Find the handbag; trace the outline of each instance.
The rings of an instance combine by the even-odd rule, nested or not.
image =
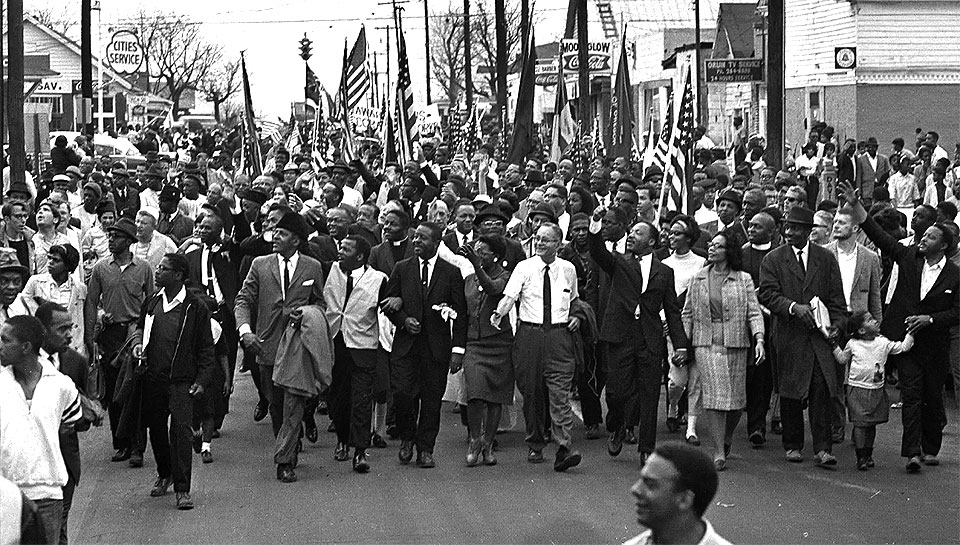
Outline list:
[[[101,367],[101,355],[98,346],[94,343],[92,355],[90,355],[87,373],[85,389],[89,398],[98,401],[102,400],[105,394],[105,379]]]

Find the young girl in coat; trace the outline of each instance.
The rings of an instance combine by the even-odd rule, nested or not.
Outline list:
[[[889,355],[906,352],[914,345],[914,337],[908,332],[902,342],[892,341],[879,334],[879,323],[868,311],[862,311],[853,315],[850,322],[850,329],[853,333],[845,348],[833,347],[834,356],[840,364],[848,367],[845,377],[848,417],[853,426],[858,469],[862,471],[875,465],[872,455],[877,425],[888,421],[890,404],[885,389],[884,368]]]

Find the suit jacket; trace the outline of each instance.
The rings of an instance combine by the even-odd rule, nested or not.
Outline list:
[[[166,218],[162,220],[158,221],[157,231],[170,237],[178,247],[186,238],[192,237],[195,222],[181,212],[177,214],[172,221]]]
[[[316,244],[319,252],[318,257],[320,262],[330,264],[338,259],[338,243],[329,235],[323,234],[319,234],[310,239],[311,243]]]
[[[460,247],[461,234],[454,228],[443,236],[442,240],[452,252],[456,253]],[[476,240],[477,235],[473,232],[471,240]]]
[[[639,261],[632,256],[611,253],[606,247],[600,233],[588,235],[591,255],[599,267],[610,276],[610,293],[615,295],[610,297],[604,309],[598,311],[603,317],[599,340],[607,342],[623,343],[642,336],[649,351],[657,358],[662,358],[666,353],[666,343],[660,317],[661,309],[665,312],[670,338],[676,348],[688,348],[688,340],[683,328],[680,311],[675,290],[673,270],[653,257],[646,290],[641,292],[641,270]],[[634,315],[639,304],[640,310],[639,319]]]
[[[132,187],[127,187],[125,193],[124,197],[120,197],[118,190],[112,190],[117,211],[119,217],[126,217],[130,219],[135,219],[136,215],[140,208],[140,197],[138,192]]]
[[[804,399],[808,396],[814,365],[819,365],[831,395],[836,396],[840,393],[836,367],[831,348],[819,330],[808,328],[800,319],[789,312],[790,303],[807,304],[816,296],[827,306],[832,324],[843,331],[846,315],[846,304],[837,260],[829,250],[810,242],[805,276],[800,268],[791,245],[786,244],[770,251],[761,263],[759,302],[770,310],[772,315],[772,339],[776,348],[776,359],[780,395],[792,399]]]
[[[239,272],[239,253],[231,243],[223,243],[220,251],[211,253],[212,257],[212,263],[219,287],[223,295],[225,304],[232,310],[234,306],[240,283]],[[206,290],[206,286],[202,282],[202,248],[192,244],[185,253],[189,266],[190,273],[189,277],[191,284]]]
[[[367,262],[371,267],[389,276],[392,273],[397,262],[394,258],[391,246],[393,242],[385,241],[384,242],[372,248],[370,257]],[[405,247],[402,259],[407,259],[414,256],[412,241],[408,238],[403,243]]]
[[[890,173],[890,167],[888,157],[879,153],[877,155],[877,166],[875,170],[870,163],[868,154],[863,154],[857,158],[855,183],[854,187],[860,189],[862,194],[865,198],[872,199],[874,188],[884,182]]]
[[[856,171],[858,167],[855,162],[855,158],[849,156],[845,153],[841,152],[837,156],[837,182],[846,181],[853,185],[856,181]],[[872,198],[872,194],[868,196]]]
[[[398,263],[389,278],[386,290],[386,297],[401,297],[403,301],[401,309],[386,315],[396,327],[391,357],[401,358],[411,353],[418,336],[426,336],[425,345],[434,361],[449,361],[452,346],[465,348],[467,339],[467,312],[464,290],[464,283],[459,270],[454,266],[438,258],[431,274],[425,301],[421,287],[419,258],[415,256]],[[450,327],[432,307],[444,303],[456,311],[457,317],[453,322],[452,336]],[[410,334],[404,327],[406,317],[413,317],[421,323],[421,332],[417,335]]]
[[[863,230],[874,244],[887,256],[891,257],[899,266],[897,285],[881,325],[881,333],[892,340],[903,340],[906,328],[904,321],[907,316],[923,314],[930,315],[934,321],[932,325],[919,330],[915,334],[917,350],[927,346],[947,346],[948,329],[958,323],[958,295],[960,291],[960,269],[948,259],[934,284],[926,296],[921,301],[919,294],[923,266],[925,259],[917,250],[916,246],[904,246],[884,231],[872,218],[868,217],[862,225]]]
[[[244,324],[248,324],[261,340],[263,351],[257,362],[268,367],[274,365],[278,345],[291,313],[303,305],[318,304],[323,298],[322,293],[324,282],[323,270],[319,261],[301,253],[296,268],[291,276],[290,286],[284,299],[281,287],[281,272],[276,253],[255,258],[236,298],[235,310],[238,328]]]
[[[87,359],[74,350],[68,348],[64,351],[59,353],[60,366],[59,371],[70,378],[80,393],[85,394],[87,377]],[[60,434],[60,448],[68,473],[75,481],[79,482],[81,473],[81,462],[78,437],[76,427],[71,427],[66,433],[62,427]]]
[[[882,322],[882,300],[880,294],[880,282],[881,272],[879,256],[873,251],[862,244],[857,243],[857,255],[854,276],[854,281],[852,285],[848,310],[851,312],[868,311],[878,322]],[[829,250],[839,259],[837,242],[833,241],[823,247]]]
[[[764,335],[764,321],[749,272],[731,270],[723,278],[721,289],[722,302],[723,336],[724,346],[730,348],[750,348],[754,337]],[[709,281],[712,265],[702,269],[692,278],[681,315],[686,333],[694,347],[710,347],[713,343],[713,327],[711,315]]]

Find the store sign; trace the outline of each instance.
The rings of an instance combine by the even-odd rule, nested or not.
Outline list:
[[[32,95],[53,95],[72,94],[71,79],[45,79],[40,80],[33,91]],[[25,89],[29,88],[35,82],[25,82]]]
[[[835,69],[842,70],[847,70],[856,68],[857,64],[857,47],[835,47]]]
[[[755,82],[764,81],[763,59],[745,58],[741,59],[710,59],[705,61],[706,65],[705,75],[707,83],[724,83]]]
[[[78,95],[82,94],[82,80],[71,80],[72,94]],[[100,87],[98,80],[92,80],[92,91],[97,92]],[[108,87],[109,82],[104,81],[104,90],[106,91]]]
[[[552,86],[557,84],[559,73],[559,57],[553,57],[544,59],[537,59],[535,66],[535,84],[541,86]],[[566,79],[570,79],[570,73],[566,73]],[[577,73],[573,73],[574,78]]]
[[[121,74],[131,74],[137,72],[143,63],[144,56],[143,52],[143,48],[137,36],[132,31],[122,30],[115,33],[107,47],[105,59],[110,68]]]
[[[590,41],[588,45],[588,65],[591,76],[609,76],[612,71],[612,53],[613,49],[611,41]],[[571,72],[576,73],[579,69],[579,48],[577,39],[562,39],[560,46],[560,56],[564,72]]]

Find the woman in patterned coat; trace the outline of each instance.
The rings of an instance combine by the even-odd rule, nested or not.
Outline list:
[[[701,408],[705,410],[705,421],[714,444],[714,462],[717,470],[722,472],[732,441],[732,437],[746,403],[746,366],[761,362],[765,356],[763,320],[751,276],[742,269],[742,255],[740,245],[735,236],[728,238],[724,231],[713,237],[708,246],[707,265],[694,276],[689,287],[682,315],[685,330],[694,348],[695,362],[690,372],[699,376],[699,380],[690,380],[696,386],[690,393],[690,414],[698,414]]]

